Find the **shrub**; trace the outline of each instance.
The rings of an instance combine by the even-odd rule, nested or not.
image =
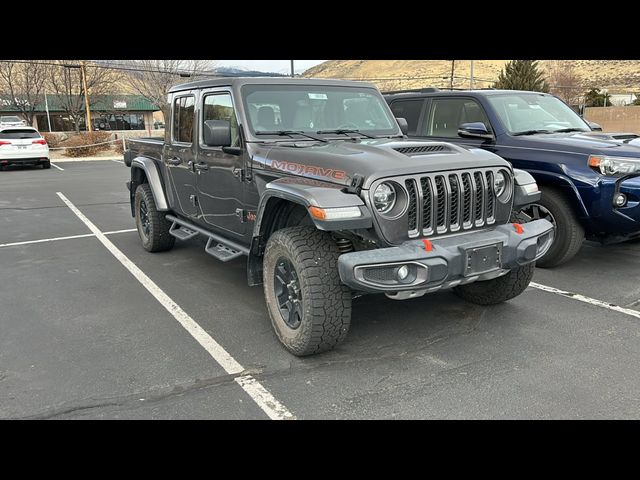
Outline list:
[[[109,150],[112,144],[106,143],[102,143],[110,140],[111,134],[107,132],[97,132],[87,132],[76,135],[64,142],[65,151],[65,155],[69,157],[76,157],[91,156],[96,154],[99,152]],[[68,148],[70,147],[80,147],[78,148]]]
[[[120,155],[122,155],[124,154],[124,150],[122,142],[122,140],[120,137],[119,141],[115,142],[112,147],[114,152]]]
[[[51,148],[55,148],[59,147],[62,142],[64,141],[65,137],[61,135],[54,133],[41,133],[47,142],[48,146]]]

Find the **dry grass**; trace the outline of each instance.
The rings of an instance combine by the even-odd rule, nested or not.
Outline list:
[[[306,71],[305,76],[336,78],[357,78],[430,77],[411,80],[376,80],[372,81],[381,89],[386,90],[433,86],[448,89],[451,70],[451,60],[334,60],[325,62]],[[608,89],[613,93],[640,92],[640,61],[634,60],[572,60],[577,74],[582,78],[585,85]],[[475,88],[490,87],[508,60],[475,60],[474,65]],[[455,60],[455,73],[454,88],[469,88],[470,60]],[[546,62],[542,61],[541,65],[546,68]]]

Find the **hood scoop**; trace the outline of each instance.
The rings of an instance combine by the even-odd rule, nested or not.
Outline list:
[[[429,144],[431,145],[410,146],[393,148],[393,150],[405,155],[410,156],[416,156],[432,154],[446,152],[450,152],[453,150],[451,148],[445,145],[439,144]]]

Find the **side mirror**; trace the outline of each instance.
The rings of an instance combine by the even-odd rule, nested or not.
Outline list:
[[[406,119],[401,117],[396,117],[396,120],[399,126],[401,131],[404,135],[408,135],[408,132],[409,128],[408,123]]]
[[[472,138],[493,139],[493,135],[489,132],[486,126],[483,122],[474,122],[470,123],[465,123],[461,124],[458,128],[458,136],[465,138]]]
[[[208,120],[204,122],[203,136],[205,145],[213,147],[229,147],[231,144],[231,131],[230,122],[226,120]]]
[[[602,127],[598,123],[587,121],[588,124],[592,131],[602,131]]]

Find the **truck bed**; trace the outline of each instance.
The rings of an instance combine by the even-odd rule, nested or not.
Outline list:
[[[160,161],[164,144],[164,137],[140,137],[142,138],[130,139],[127,140],[127,149],[129,152],[130,158],[134,158],[140,156],[148,157],[149,158]]]

